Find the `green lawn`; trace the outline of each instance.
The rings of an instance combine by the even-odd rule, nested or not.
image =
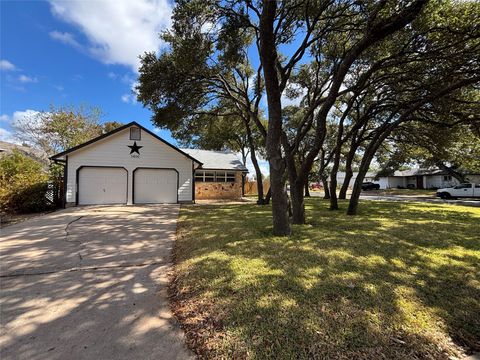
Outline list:
[[[411,359],[424,358],[439,359],[462,355],[462,351],[480,351],[480,208],[413,203],[361,202],[361,215],[354,217],[345,216],[344,211],[330,212],[324,199],[307,199],[308,225],[294,227],[292,238],[271,237],[270,208],[252,204],[190,205],[182,207],[175,253],[175,280],[171,289],[174,311],[184,326],[190,346],[207,358],[304,359]]]
[[[381,190],[374,190],[364,191],[363,190],[362,195],[397,195],[418,196],[428,196],[435,197],[436,191],[437,190],[415,189],[383,189]]]

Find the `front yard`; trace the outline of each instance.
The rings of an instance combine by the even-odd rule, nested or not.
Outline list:
[[[270,209],[251,204],[191,205],[182,207],[175,251],[175,277],[171,289],[174,311],[184,327],[190,347],[202,356],[212,358],[292,359],[296,358],[343,359],[438,359],[462,356],[464,351],[480,351],[480,208],[412,203],[362,202],[360,216],[348,217],[343,212],[330,212],[326,202],[317,198],[307,200],[308,225],[294,227],[294,235],[289,238],[271,237]]]

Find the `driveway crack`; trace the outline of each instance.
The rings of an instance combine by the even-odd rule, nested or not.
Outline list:
[[[74,219],[68,223],[67,224],[65,227],[64,232],[65,230],[65,235],[64,240],[71,243],[81,243],[80,241],[76,240],[68,240],[68,236],[70,235],[69,230],[70,224],[71,226],[74,222],[78,221],[84,217],[83,215]]]

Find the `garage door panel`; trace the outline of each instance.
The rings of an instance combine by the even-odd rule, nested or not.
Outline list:
[[[105,204],[125,204],[127,201],[127,187],[128,180],[127,171],[122,168],[85,167],[79,170],[78,188],[79,196],[79,204],[82,205]]]
[[[135,170],[134,179],[134,202],[139,204],[144,203],[177,203],[178,183],[178,175],[175,170],[167,169],[148,169],[139,169]]]

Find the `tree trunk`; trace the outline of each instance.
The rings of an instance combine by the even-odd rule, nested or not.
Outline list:
[[[293,183],[290,184],[290,193],[292,212],[292,224],[305,224],[305,217],[304,194],[304,183],[297,180]]]
[[[361,186],[375,154],[377,150],[386,137],[389,135],[393,128],[392,128],[376,138],[374,138],[370,144],[366,147],[364,155],[360,165],[359,171],[354,184],[351,195],[347,212],[347,215],[356,215],[358,207],[360,194],[361,194]]]
[[[310,197],[311,195],[310,196],[309,186],[308,182],[306,183],[305,184],[304,190],[305,188],[304,196],[306,197]]]
[[[276,1],[272,1],[264,0],[262,11],[260,18],[260,57],[263,69],[268,108],[268,129],[266,141],[266,152],[270,167],[270,177],[272,200],[272,212],[273,234],[277,236],[285,236],[290,235],[291,230],[288,213],[288,202],[284,179],[285,165],[281,149],[282,119],[281,93],[276,65],[277,61],[277,55],[274,31],[274,25],[277,5]]]
[[[265,203],[264,197],[263,180],[262,174],[260,169],[256,155],[255,145],[251,131],[249,120],[244,120],[246,129],[248,142],[249,142],[251,160],[255,170],[256,175],[257,189],[257,205],[264,205]]]
[[[356,145],[352,139],[352,142],[351,147],[347,155],[346,161],[346,165],[345,178],[339,193],[339,199],[346,199],[346,197],[349,185],[353,175],[352,165],[355,154],[358,147]]]
[[[339,193],[339,199],[341,199],[345,200],[350,182],[353,176],[353,172],[351,168],[352,167],[348,168],[347,167],[345,174],[345,178]]]
[[[330,210],[338,210],[337,189],[337,175],[339,167],[341,151],[341,147],[340,144],[337,144],[338,149],[335,152],[333,164],[332,169],[330,175]],[[336,140],[339,141],[341,140]]]
[[[322,174],[321,177],[321,179],[324,191],[324,199],[330,199],[330,192],[327,178],[326,176]]]
[[[363,160],[361,165],[359,171],[354,184],[351,195],[347,212],[347,215],[356,215],[358,207],[360,194],[361,194],[361,186],[370,165],[371,161],[373,158],[373,153],[371,156],[366,154],[365,156],[368,156],[368,158],[365,158],[365,163]]]
[[[267,205],[270,203],[271,195],[271,188],[268,189],[270,190],[268,190],[266,195],[265,198],[264,204]]]
[[[330,210],[338,210],[338,205],[337,192],[336,194],[337,188],[337,180],[336,178],[337,174],[336,172],[332,172],[330,178]]]
[[[436,161],[435,164],[438,168],[446,172],[451,176],[458,180],[461,183],[467,182],[466,181],[465,175],[461,174],[461,173],[454,170],[453,168],[446,165],[441,161]]]

